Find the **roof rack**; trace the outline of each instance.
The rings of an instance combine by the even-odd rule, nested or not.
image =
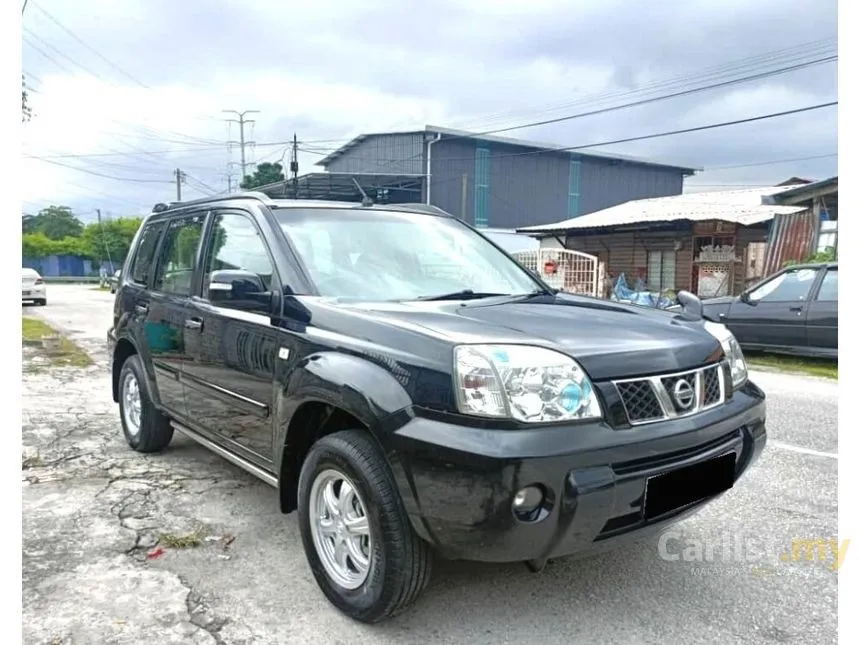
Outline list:
[[[153,207],[152,212],[159,213],[175,208],[183,208],[187,206],[199,205],[211,203],[243,199],[255,199],[268,206],[273,206],[275,203],[273,199],[264,193],[257,191],[247,191],[223,195],[213,196],[185,201],[179,201],[166,203],[158,202]]]
[[[374,204],[373,209],[404,211],[418,213],[429,214],[449,217],[453,217],[452,214],[432,204],[416,203],[399,203],[395,204]]]

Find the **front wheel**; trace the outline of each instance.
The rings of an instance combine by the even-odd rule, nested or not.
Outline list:
[[[303,464],[298,483],[298,510],[300,530],[307,559],[318,584],[331,603],[351,617],[362,622],[371,623],[396,615],[411,605],[425,588],[430,578],[432,555],[429,545],[416,535],[407,516],[382,452],[365,431],[348,430],[324,437],[313,445]]]

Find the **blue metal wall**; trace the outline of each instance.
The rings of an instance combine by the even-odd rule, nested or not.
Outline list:
[[[580,179],[581,192],[579,202],[579,215],[590,213],[632,200],[681,194],[683,190],[683,175],[680,170],[627,162],[622,162],[595,157],[581,156]]]
[[[466,183],[465,220],[473,224],[499,228],[513,228],[535,224],[551,223],[567,217],[570,167],[570,156],[565,154],[521,154],[531,149],[467,139],[441,140],[432,146],[431,165],[431,199],[434,204],[450,212],[461,216],[463,200],[463,176]],[[478,160],[478,148],[489,150],[489,162]],[[479,199],[479,185],[488,185],[488,197]],[[479,177],[475,172],[489,165],[489,177]]]
[[[90,260],[68,255],[54,255],[41,258],[34,258],[22,257],[22,267],[35,269],[44,277],[58,277],[62,276],[73,277],[80,277],[99,274],[97,270],[93,268],[93,264]],[[109,274],[121,267],[121,263],[115,263],[115,267],[104,259],[100,264],[108,269]]]

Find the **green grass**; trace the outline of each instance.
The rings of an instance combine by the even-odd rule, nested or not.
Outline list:
[[[43,349],[41,354],[50,360],[51,365],[61,367],[86,367],[92,365],[92,361],[88,354],[67,338],[60,336],[60,343],[58,349],[50,352]],[[60,335],[55,329],[43,321],[37,318],[22,316],[22,344],[37,346],[41,346],[42,337],[46,335]]]
[[[752,352],[745,352],[745,356],[750,367],[761,367],[802,374],[838,380],[838,360],[785,356]]]
[[[169,534],[171,533],[161,534],[159,537],[158,544],[175,549],[199,547],[203,543],[202,534],[202,530],[198,529],[191,533],[183,535]]]
[[[105,287],[97,286],[95,287],[91,287],[90,290],[95,291],[108,292],[110,291],[110,287],[106,286]]]

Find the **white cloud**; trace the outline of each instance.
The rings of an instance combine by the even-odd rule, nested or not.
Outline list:
[[[323,5],[255,0],[223,0],[216,9],[198,0],[131,0],[121,3],[92,0],[70,5],[33,0],[25,18],[24,69],[38,92],[31,97],[37,115],[24,128],[25,153],[38,156],[85,155],[52,159],[79,168],[74,170],[24,157],[22,164],[27,209],[61,201],[88,210],[98,207],[119,213],[149,208],[153,202],[173,198],[172,170],[178,166],[189,173],[186,195],[201,196],[202,184],[224,190],[228,162],[239,160],[225,142],[237,136],[235,125],[228,131],[222,109],[256,109],[253,160],[278,161],[286,148],[262,144],[288,140],[295,131],[301,140],[335,139],[313,146],[320,153],[362,132],[419,127],[427,123],[486,130],[621,103],[635,97],[640,84],[699,71],[810,40],[835,36],[836,5],[803,0],[736,5],[729,10],[723,2],[692,3],[668,0],[642,14],[619,0],[541,0],[529,4],[513,0],[438,1],[421,5],[390,0],[331,1]],[[577,145],[771,112],[824,101],[836,94],[835,72],[832,66],[635,109],[511,132],[510,136]],[[613,151],[705,167],[808,155],[835,150],[835,114],[821,112],[747,126],[609,147]],[[820,176],[835,170],[835,162],[824,160],[781,166],[740,169],[718,175],[719,181],[758,182],[776,173]],[[300,154],[301,172],[313,170],[320,155]],[[43,5],[71,34],[40,12]],[[765,26],[779,20],[776,32]],[[138,180],[121,181],[95,174]]]

